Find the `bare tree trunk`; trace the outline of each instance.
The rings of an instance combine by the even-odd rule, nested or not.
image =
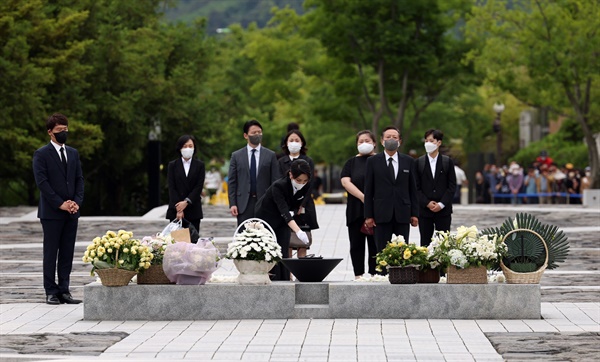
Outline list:
[[[408,70],[405,70],[403,77],[402,86],[402,97],[399,105],[397,114],[394,120],[394,126],[398,128],[401,132],[403,127],[404,121],[406,108],[408,103]]]
[[[589,104],[581,105],[577,96],[570,88],[567,83],[563,83],[566,94],[575,112],[575,115],[581,126],[584,134],[584,137],[588,147],[588,157],[591,170],[591,175],[592,179],[591,184],[591,188],[596,189],[600,189],[600,156],[595,137],[588,123],[587,114],[585,110],[589,109]],[[588,79],[588,85],[586,88],[586,92],[590,92],[590,82]],[[586,93],[585,100],[586,98],[586,103],[589,102],[589,97]]]

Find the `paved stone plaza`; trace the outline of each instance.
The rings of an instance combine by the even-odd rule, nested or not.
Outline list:
[[[35,207],[0,208],[0,281],[0,361],[28,361],[54,359],[76,360],[87,359],[112,360],[135,359],[194,360],[321,361],[441,361],[600,360],[600,285],[599,256],[600,210],[561,205],[547,205],[543,207],[512,207],[508,205],[470,205],[455,207],[452,227],[476,225],[480,228],[499,226],[506,217],[521,212],[533,213],[543,222],[557,225],[568,235],[571,245],[570,258],[556,270],[545,272],[542,281],[542,319],[532,320],[370,319],[334,319],[179,321],[83,321],[83,305],[50,306],[43,303],[41,226],[35,215]],[[80,261],[89,241],[108,230],[127,229],[139,237],[159,232],[166,224],[162,207],[142,217],[82,217],[80,222],[72,280],[72,293],[75,298],[83,298],[83,286],[96,280],[89,273],[91,266]],[[325,281],[351,281],[353,277],[345,224],[345,205],[324,205],[317,208],[321,229],[313,231],[314,243],[310,252],[325,257],[343,257],[343,261]],[[235,229],[235,221],[224,206],[206,207],[200,235],[229,238]],[[236,272],[231,262],[225,261],[215,274],[234,276]],[[418,241],[418,229],[412,228],[410,240]]]

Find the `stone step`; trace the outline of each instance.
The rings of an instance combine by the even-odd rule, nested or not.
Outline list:
[[[200,286],[184,285],[140,285],[132,284],[122,287],[105,287],[98,283],[92,283],[84,286],[84,320],[190,320],[245,319],[333,318],[416,319],[539,319],[541,315],[541,294],[539,284],[406,284],[338,282],[307,283],[287,282],[275,282],[269,285],[254,286],[224,283],[212,283]]]

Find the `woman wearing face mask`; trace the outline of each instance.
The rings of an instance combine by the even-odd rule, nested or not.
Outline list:
[[[205,178],[205,166],[203,162],[193,157],[197,151],[196,141],[192,135],[183,135],[178,140],[176,144],[176,150],[179,157],[168,164],[168,174],[169,206],[165,217],[170,220],[178,219],[183,220],[184,218],[200,232],[200,221],[203,217],[201,198],[201,194]]]
[[[307,235],[294,220],[294,216],[299,212],[306,199],[310,197],[310,189],[309,184],[312,174],[309,163],[304,160],[298,159],[291,163],[289,172],[283,177],[275,182],[267,189],[265,193],[257,202],[255,209],[255,216],[267,222],[273,229],[276,235],[277,241],[282,249],[283,258],[289,258],[289,250],[290,232],[294,232],[299,239],[307,245],[309,240]],[[290,275],[288,270],[279,262],[271,272],[275,275],[273,280],[290,280]]]
[[[365,221],[364,214],[364,189],[366,165],[367,159],[375,154],[376,137],[370,130],[364,130],[357,133],[356,140],[357,144],[358,154],[348,160],[345,164],[340,176],[342,186],[348,191],[346,214],[346,224],[348,228],[348,232],[350,245],[350,255],[356,280],[365,273],[365,245],[367,246],[368,254],[368,273],[372,275],[376,274],[375,265],[376,267],[375,256],[377,251],[373,235],[366,235],[360,231]]]
[[[311,173],[311,180],[313,179],[314,171],[314,163],[312,159],[306,155],[306,141],[301,132],[297,129],[290,130],[284,139],[285,143],[282,149],[285,155],[278,160],[280,168],[281,174],[287,177],[290,168],[293,161],[297,159],[305,160],[309,165]],[[309,192],[304,204],[295,216],[295,220],[305,232],[319,228],[317,220],[315,205]],[[305,257],[310,245],[307,247],[291,247],[288,251],[291,258],[293,255],[293,250],[297,250],[297,254],[298,258]]]

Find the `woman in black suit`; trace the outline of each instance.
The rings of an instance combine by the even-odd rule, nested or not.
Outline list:
[[[311,175],[311,180],[313,179],[314,171],[314,163],[312,159],[306,155],[306,140],[299,130],[295,129],[288,132],[284,139],[284,145],[281,147],[285,155],[278,160],[280,167],[281,175],[287,175],[290,169],[291,163],[296,159],[300,159],[304,160],[309,164]],[[300,224],[305,231],[317,229],[319,228],[317,220],[315,204],[311,197],[306,197],[303,207],[295,218],[296,222]],[[306,256],[308,247],[296,248],[298,258]],[[288,251],[290,256],[294,255],[291,247]]]
[[[283,258],[289,258],[289,251],[290,231],[293,231],[299,239],[308,245],[308,236],[298,225],[294,220],[293,216],[297,214],[307,197],[310,197],[310,188],[308,185],[311,178],[311,172],[309,164],[305,161],[300,159],[295,160],[291,163],[289,172],[287,177],[283,177],[271,185],[264,194],[257,202],[255,209],[255,216],[267,222],[273,229],[279,245],[281,246]],[[289,271],[279,262],[272,271],[275,275],[274,280],[290,280]]]
[[[203,217],[201,197],[201,194],[205,178],[205,167],[204,163],[194,157],[197,151],[197,146],[196,141],[192,135],[183,135],[178,140],[176,144],[177,153],[181,154],[181,157],[170,162],[168,166],[168,174],[169,206],[165,217],[170,220],[177,219],[181,220],[185,218],[191,224],[200,232],[200,221]]]
[[[364,214],[364,191],[366,164],[368,158],[375,154],[376,139],[373,133],[368,130],[359,131],[356,138],[358,154],[347,161],[341,173],[341,183],[348,193],[346,213],[346,221],[350,244],[350,255],[356,280],[360,278],[365,272],[364,262],[365,258],[365,237],[368,251],[368,273],[374,276],[376,272],[375,268],[376,264],[375,256],[377,252],[374,237],[373,235],[365,235],[360,230],[365,221]]]

